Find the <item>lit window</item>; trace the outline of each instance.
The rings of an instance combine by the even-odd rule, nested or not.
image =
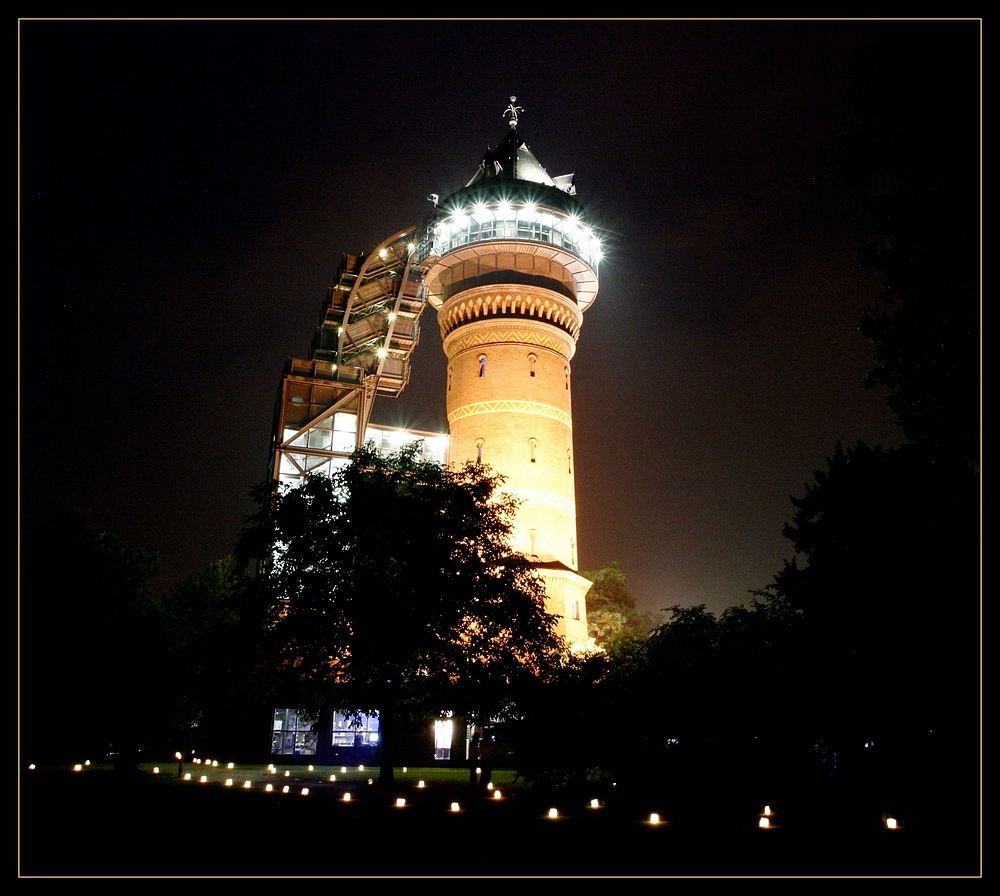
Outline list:
[[[537,359],[536,355],[533,353],[528,354],[529,368],[529,375],[534,378],[536,374],[535,370],[535,366]]]
[[[484,440],[480,439],[476,441],[477,453],[477,458],[476,460],[477,464],[482,463],[483,456]]]
[[[484,354],[479,356],[479,377],[485,377],[486,363],[486,355]]]
[[[530,450],[530,462],[535,464],[536,460],[537,439],[531,438],[528,442]]]
[[[292,708],[279,708],[274,711],[271,755],[315,755],[317,746],[317,734],[314,730],[315,720],[303,712]]]
[[[355,717],[341,712],[334,712],[332,727],[332,745],[338,747],[371,747],[377,745],[379,741],[379,718],[377,713],[370,714],[360,713]]]
[[[568,618],[575,620],[580,620],[580,614],[579,601],[576,599],[568,599]]]

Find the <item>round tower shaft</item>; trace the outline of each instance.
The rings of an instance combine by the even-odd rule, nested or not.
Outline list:
[[[560,632],[573,643],[587,642],[585,594],[591,583],[578,575],[572,409],[571,366],[585,311],[597,295],[598,241],[584,222],[571,177],[550,178],[512,127],[496,150],[488,151],[470,183],[445,200],[431,218],[425,236],[427,301],[436,308],[447,360],[447,411],[450,434],[449,461],[485,463],[506,478],[503,489],[521,500],[515,520],[514,548],[532,558],[546,582],[548,610],[561,617]]]

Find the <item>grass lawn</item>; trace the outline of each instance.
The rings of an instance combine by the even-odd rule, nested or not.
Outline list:
[[[176,761],[141,764],[136,774],[118,774],[108,765],[24,769],[20,780],[19,875],[26,877],[68,876],[131,877],[505,877],[932,876],[977,876],[981,867],[977,826],[960,818],[942,819],[938,826],[906,824],[891,832],[875,818],[825,820],[821,813],[785,816],[776,803],[768,831],[758,827],[760,808],[720,804],[710,812],[686,815],[673,808],[661,789],[592,804],[582,794],[542,797],[505,769],[494,771],[493,780],[502,797],[469,794],[467,769],[397,768],[392,789],[377,788],[378,768],[264,765],[230,767],[185,763],[190,779],[178,779]],[[650,809],[660,812],[659,824],[650,823]]]

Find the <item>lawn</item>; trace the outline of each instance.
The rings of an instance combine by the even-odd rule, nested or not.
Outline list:
[[[467,769],[397,768],[395,786],[386,792],[377,787],[378,768],[285,766],[184,764],[190,779],[177,778],[177,762],[142,763],[137,774],[115,773],[110,766],[48,767],[22,771],[20,786],[19,871],[21,876],[178,877],[512,877],[921,876],[977,876],[981,866],[977,823],[959,818],[942,819],[938,826],[900,824],[893,832],[877,818],[822,814],[785,816],[776,802],[766,830],[758,825],[764,807],[718,804],[709,812],[679,815],[653,786],[647,794],[592,803],[578,793],[561,799],[533,791],[504,768],[492,775],[500,798],[469,794]]]

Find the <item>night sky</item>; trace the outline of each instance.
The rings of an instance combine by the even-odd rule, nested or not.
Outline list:
[[[485,149],[504,138],[509,96],[524,108],[517,130],[551,176],[575,172],[578,195],[607,246],[597,301],[587,313],[572,370],[580,569],[620,561],[643,610],[704,603],[716,613],[766,586],[790,552],[781,531],[805,485],[839,441],[897,444],[901,437],[879,393],[862,388],[873,350],[857,331],[859,311],[879,288],[857,259],[864,232],[862,194],[841,175],[837,140],[851,123],[844,106],[855,52],[872,45],[877,29],[935,29],[944,54],[980,54],[980,22],[398,21],[20,21],[19,487],[22,522],[58,509],[89,508],[96,524],[161,555],[160,592],[233,550],[253,486],[266,476],[274,404],[285,358],[305,357],[342,252],[360,253],[424,218],[430,192],[446,196],[470,180]],[[445,431],[445,360],[433,310],[427,310],[407,392],[376,407],[377,422]]]

